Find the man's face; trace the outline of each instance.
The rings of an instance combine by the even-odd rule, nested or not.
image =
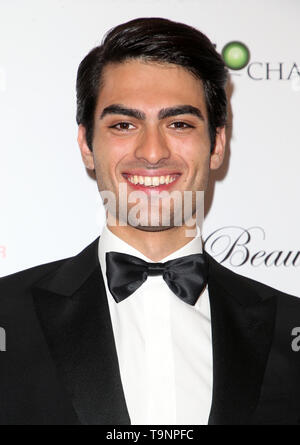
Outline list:
[[[119,211],[119,184],[127,184],[127,198],[132,191],[144,191],[148,201],[144,208],[151,212],[151,196],[154,191],[179,192],[183,203],[183,191],[191,191],[193,198],[191,216],[196,211],[195,192],[207,190],[209,170],[217,168],[221,165],[224,153],[225,138],[224,129],[220,129],[217,135],[215,150],[211,157],[211,144],[209,134],[207,113],[202,82],[180,66],[176,65],[147,62],[136,59],[122,63],[106,65],[103,74],[103,85],[99,95],[95,113],[93,152],[89,152],[85,139],[84,127],[79,127],[79,143],[86,168],[95,169],[99,191],[112,191],[117,199],[117,219],[121,219]],[[136,228],[143,230],[162,230],[162,221],[160,217],[159,227],[151,226],[150,215],[146,227],[141,224]],[[174,226],[175,213],[180,211],[171,199],[171,223],[168,228]],[[139,201],[127,202],[127,216],[131,209]],[[160,200],[160,216],[164,205]]]

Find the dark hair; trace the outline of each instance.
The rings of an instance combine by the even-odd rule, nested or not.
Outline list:
[[[227,118],[227,101],[225,89],[228,71],[222,58],[208,38],[198,30],[188,25],[162,18],[138,18],[117,26],[112,29],[105,35],[101,45],[91,50],[81,63],[78,70],[76,87],[77,91],[77,114],[76,118],[78,125],[82,124],[86,129],[86,137],[88,146],[92,150],[94,122],[94,115],[101,84],[101,78],[104,66],[111,62],[120,63],[130,59],[142,59],[160,62],[173,63],[183,67],[202,80],[204,89],[205,99],[208,115],[211,149],[214,149],[217,128],[225,126]]]

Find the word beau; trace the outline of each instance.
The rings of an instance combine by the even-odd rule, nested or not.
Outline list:
[[[254,267],[262,266],[269,267],[300,267],[300,251],[293,251],[273,250],[269,252],[265,250],[256,250],[256,246],[261,243],[261,238],[266,238],[263,228],[257,226],[246,229],[238,226],[227,226],[216,230],[206,237],[204,241],[205,250],[221,263],[228,261],[233,267],[239,267],[248,264]]]

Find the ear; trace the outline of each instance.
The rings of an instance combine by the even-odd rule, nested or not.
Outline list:
[[[80,148],[82,159],[86,168],[89,170],[95,170],[94,159],[93,153],[89,148],[87,144],[86,137],[86,130],[84,126],[80,124],[78,130],[78,136],[77,140]]]
[[[219,127],[217,129],[215,146],[210,158],[210,168],[211,170],[215,170],[219,168],[222,164],[224,159],[226,142],[226,136],[225,127]]]

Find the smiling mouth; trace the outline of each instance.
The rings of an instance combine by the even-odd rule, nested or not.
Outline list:
[[[123,173],[122,175],[127,181],[130,185],[136,188],[149,189],[163,189],[167,188],[177,181],[181,174],[177,173],[165,175],[155,176],[148,176],[136,175],[128,173]]]

